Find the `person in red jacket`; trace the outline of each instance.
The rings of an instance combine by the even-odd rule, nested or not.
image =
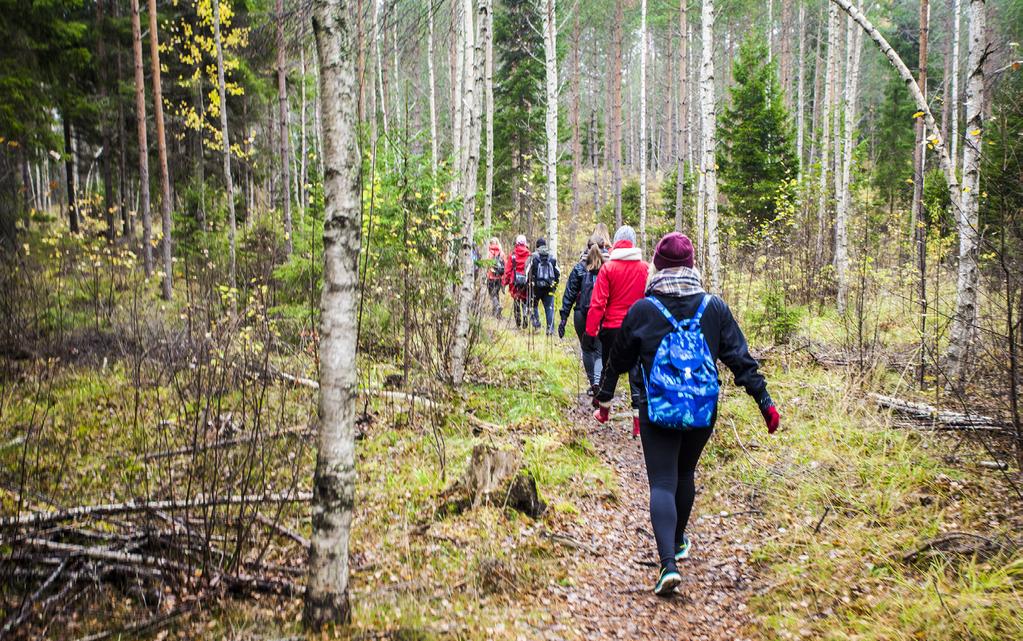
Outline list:
[[[611,349],[628,311],[637,300],[643,298],[649,273],[649,265],[642,259],[641,250],[635,246],[636,234],[631,226],[625,225],[616,231],[609,261],[600,270],[594,287],[586,323],[586,333],[589,340],[599,338],[602,351],[602,362],[607,362]],[[637,367],[628,372],[633,412],[633,439],[639,435],[639,415],[644,387]]]
[[[524,329],[528,327],[529,317],[527,310],[528,287],[527,264],[531,255],[525,235],[520,235],[516,237],[514,250],[507,256],[503,280],[504,285],[508,287],[512,300],[515,323],[517,328]]]
[[[500,240],[496,237],[491,237],[488,243],[488,253],[487,258],[491,265],[487,272],[487,289],[491,304],[493,315],[497,318],[501,317],[502,309],[500,297],[502,288],[503,277],[505,269],[505,258],[502,251]]]

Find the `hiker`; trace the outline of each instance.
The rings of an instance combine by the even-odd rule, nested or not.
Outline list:
[[[736,382],[757,402],[771,435],[778,429],[780,419],[756,360],[750,355],[747,342],[725,301],[704,292],[699,274],[693,267],[693,244],[687,236],[673,231],[659,241],[652,259],[656,270],[646,289],[646,297],[632,306],[619,329],[594,402],[596,421],[606,423],[619,375],[641,365],[646,393],[641,410],[641,439],[650,490],[650,512],[661,568],[654,590],[660,596],[670,595],[681,580],[676,563],[689,556],[692,544],[686,530],[695,496],[694,471],[716,421],[719,386],[716,362],[719,358],[732,371]]]
[[[538,330],[540,326],[538,304],[543,304],[546,323],[546,336],[553,336],[554,318],[554,301],[553,294],[560,280],[560,271],[555,257],[551,254],[544,238],[538,238],[535,243],[536,251],[531,255],[528,271],[528,280],[530,295],[530,304],[533,328]]]
[[[597,223],[591,236],[590,242],[598,244],[601,250],[606,254],[610,251],[611,245],[611,241],[607,225],[603,223]]]
[[[525,330],[528,326],[527,300],[528,296],[528,281],[526,269],[531,254],[525,236],[521,234],[516,237],[514,249],[506,258],[503,280],[503,284],[508,287],[512,300],[513,311],[516,327]]]
[[[649,271],[649,265],[642,260],[641,250],[635,247],[636,236],[632,226],[624,225],[615,231],[614,242],[608,260],[599,271],[594,287],[585,328],[586,340],[591,348],[599,338],[603,367],[607,364],[611,347],[614,343],[620,327],[630,307],[643,296]],[[643,389],[638,367],[629,373],[633,422],[633,438],[638,438],[640,431],[639,411],[642,399]]]
[[[505,268],[505,258],[503,255],[500,240],[496,237],[491,237],[488,242],[488,259],[492,263],[487,272],[487,289],[492,309],[493,317],[500,318],[502,313],[501,298],[502,285]]]
[[[560,312],[560,323],[558,329],[559,338],[564,338],[568,318],[574,305],[573,321],[576,334],[580,342],[583,364],[589,385],[586,393],[592,397],[600,380],[602,366],[601,345],[599,339],[592,341],[585,340],[586,336],[585,327],[593,290],[600,269],[608,256],[599,244],[604,240],[595,232],[587,244],[587,248],[583,253],[567,279]]]

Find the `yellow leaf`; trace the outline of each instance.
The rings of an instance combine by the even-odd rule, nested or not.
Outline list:
[[[914,113],[912,117],[915,119],[918,119],[924,116],[924,112],[922,111],[918,111]]]
[[[970,135],[975,136],[980,135],[981,131],[980,129],[975,129],[971,131],[970,130]]]

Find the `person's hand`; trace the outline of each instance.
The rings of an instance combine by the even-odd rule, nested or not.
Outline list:
[[[562,339],[564,338],[566,329],[566,319],[563,317],[559,324],[558,329],[558,337]]]
[[[593,415],[596,421],[601,424],[605,424],[609,419],[610,404],[608,403],[598,402],[595,398],[593,402],[596,407],[596,409]]]
[[[769,433],[773,435],[777,430],[780,424],[780,416],[775,406],[773,404],[767,406],[761,410]]]

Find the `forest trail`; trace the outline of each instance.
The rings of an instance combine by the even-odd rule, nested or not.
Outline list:
[[[683,582],[674,598],[663,599],[652,594],[657,562],[648,511],[649,494],[640,442],[631,438],[631,418],[623,411],[599,429],[589,415],[589,398],[583,396],[571,413],[604,462],[613,470],[618,484],[618,495],[598,497],[581,507],[580,518],[565,532],[599,554],[581,565],[575,582],[570,586],[551,585],[548,590],[556,619],[585,638],[725,640],[741,641],[750,621],[748,602],[753,583],[753,572],[748,560],[753,546],[742,540],[744,535],[738,531],[741,521],[707,513],[710,501],[705,495],[697,471],[697,496],[690,528],[693,544],[693,557],[680,564]]]

